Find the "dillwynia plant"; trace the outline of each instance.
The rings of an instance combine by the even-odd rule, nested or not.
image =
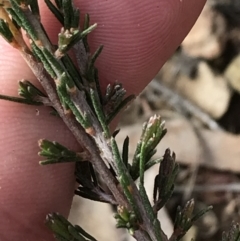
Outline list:
[[[103,93],[100,88],[97,69],[94,65],[104,46],[100,46],[95,53],[91,54],[87,38],[89,33],[96,28],[97,24],[90,25],[89,15],[82,16],[84,20],[83,26],[79,27],[80,13],[71,0],[44,1],[62,26],[61,30],[58,36],[58,44],[54,45],[50,40],[42,24],[37,0],[0,0],[0,33],[7,42],[19,51],[44,89],[44,93],[27,80],[20,80],[19,85],[19,97],[0,95],[0,99],[31,105],[44,105],[50,107],[52,112],[66,124],[82,148],[82,152],[75,152],[52,140],[39,139],[39,154],[44,159],[39,163],[43,165],[70,162],[76,162],[76,179],[79,185],[75,193],[87,199],[108,203],[117,207],[115,216],[117,228],[126,228],[136,240],[153,241],[180,240],[192,225],[192,223],[208,210],[204,210],[193,216],[194,201],[190,200],[184,207],[178,209],[172,236],[168,239],[157,218],[157,213],[166,203],[172,194],[175,180],[178,170],[178,166],[175,161],[175,154],[167,149],[162,159],[154,159],[156,147],[167,132],[160,116],[153,116],[144,124],[141,137],[138,143],[133,158],[129,160],[128,150],[129,144],[129,137],[125,138],[121,154],[115,138],[119,131],[111,132],[109,126],[113,118],[135,97],[133,96],[124,97],[126,92],[121,83],[109,84]],[[95,241],[95,239],[78,225],[73,225],[60,214],[54,212],[47,215],[46,224],[53,232],[56,239],[60,241]],[[144,186],[144,172],[156,163],[160,163],[159,172],[155,179],[153,194],[154,204],[150,202]],[[232,231],[223,235],[223,241],[240,241],[238,225],[233,225]],[[68,52],[74,48],[75,62],[69,57]]]

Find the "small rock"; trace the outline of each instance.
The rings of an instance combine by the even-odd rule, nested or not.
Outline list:
[[[239,72],[240,66],[240,55],[239,55],[233,59],[231,63],[230,63],[225,71],[224,75],[225,77],[228,81],[232,88],[240,93],[240,70]]]
[[[185,39],[182,44],[183,49],[185,53],[192,57],[200,57],[208,59],[213,59],[219,57],[222,52],[223,51],[227,36],[226,35],[226,24],[224,19],[221,14],[216,11],[212,8],[211,8],[210,4],[206,4],[200,16],[192,29]]]
[[[224,78],[220,76],[216,76],[212,71],[206,62],[201,61],[198,66],[198,71],[197,78],[193,80],[187,76],[183,75],[180,76],[176,84],[177,89],[186,97],[192,101],[204,111],[206,112],[214,118],[219,118],[224,114],[227,109],[231,96],[231,92],[227,84],[227,82]]]

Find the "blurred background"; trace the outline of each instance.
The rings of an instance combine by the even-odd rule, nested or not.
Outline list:
[[[165,121],[168,132],[158,147],[157,156],[161,157],[164,153],[165,149],[169,148],[176,153],[177,161],[181,166],[174,193],[168,204],[159,214],[163,230],[170,236],[172,232],[177,205],[183,206],[189,199],[194,198],[196,211],[213,204],[213,210],[208,213],[193,226],[183,240],[210,241],[220,240],[222,232],[229,229],[232,221],[240,222],[240,73],[240,0],[208,0],[203,12],[192,30],[172,57],[164,66],[153,81],[126,111],[122,117],[120,126],[121,131],[118,135],[118,139],[121,144],[126,136],[130,136],[130,156],[135,149],[141,130],[143,122],[156,113],[161,115]],[[71,221],[75,224],[79,224],[100,241],[116,241],[131,240],[130,236],[126,234],[124,230],[114,228],[115,222],[113,217],[114,209],[110,206],[75,197],[70,217]],[[152,199],[153,182],[160,166],[157,165],[146,173],[146,183],[150,199]]]

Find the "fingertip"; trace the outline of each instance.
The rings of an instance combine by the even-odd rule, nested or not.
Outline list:
[[[101,84],[105,86],[109,83],[117,81],[123,83],[129,93],[139,94],[157,73],[162,66],[180,44],[195,22],[203,7],[205,0],[158,0],[140,1],[134,0],[130,3],[128,0],[116,1],[112,0],[104,1],[92,0],[91,2],[87,1],[76,1],[83,13],[89,13],[91,17],[91,23],[98,23],[98,27],[89,35],[89,39],[92,52],[94,52],[100,44],[104,44],[104,49],[97,62]]]
[[[195,22],[204,5],[205,0],[157,0],[141,1],[133,0],[130,2],[127,0],[117,1],[113,0],[103,1],[96,0],[88,1],[79,0],[74,2],[81,9],[81,19],[85,13],[90,13],[91,23],[97,23],[98,27],[89,36],[89,40],[92,53],[103,43],[104,49],[97,62],[101,84],[105,87],[108,83],[119,82],[123,83],[128,92],[138,94],[157,73],[162,66],[180,44]],[[43,3],[41,3],[41,9],[44,14],[43,22],[51,36],[55,41],[60,28],[59,24]]]
[[[72,149],[77,150],[78,145],[60,119],[49,114],[50,109],[42,107],[38,107],[37,113],[35,107],[19,105],[12,103],[1,101],[0,108],[1,115],[0,122],[1,137],[0,140],[0,151],[1,155],[0,170],[0,186],[1,190],[0,203],[1,222],[0,229],[0,239],[5,241],[20,240],[50,240],[53,236],[44,224],[45,219],[47,214],[51,212],[58,212],[67,217],[70,209],[75,187],[74,164],[64,164],[45,166],[40,166],[39,162],[42,158],[38,157],[39,148],[37,143],[40,138],[46,138],[49,140],[56,141]]]

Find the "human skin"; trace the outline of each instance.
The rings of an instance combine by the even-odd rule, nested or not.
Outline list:
[[[43,224],[47,213],[55,211],[67,216],[71,205],[75,185],[73,164],[64,164],[40,167],[39,162],[37,141],[41,138],[46,138],[50,140],[55,140],[77,151],[78,146],[71,134],[60,120],[49,115],[49,109],[45,107],[36,107],[21,105],[0,100],[0,211],[0,241],[7,241],[19,240],[28,241],[49,241],[54,240],[51,233]],[[89,1],[81,0],[75,2],[80,9],[82,14],[90,13],[92,23],[98,23],[98,27],[90,36],[90,46],[93,51],[102,43],[105,47],[97,63],[100,80],[103,87],[107,84],[115,81],[122,82],[128,93],[139,94],[143,89],[156,74],[164,63],[174,52],[191,28],[202,10],[205,0],[149,0],[145,1],[129,0],[116,1],[112,0],[93,0]],[[31,71],[24,62],[17,51],[0,39],[0,94],[17,95],[17,81],[23,78],[37,83]],[[55,41],[59,29],[59,25],[52,15],[45,7],[43,1],[39,1],[41,6],[42,20],[51,38]]]

